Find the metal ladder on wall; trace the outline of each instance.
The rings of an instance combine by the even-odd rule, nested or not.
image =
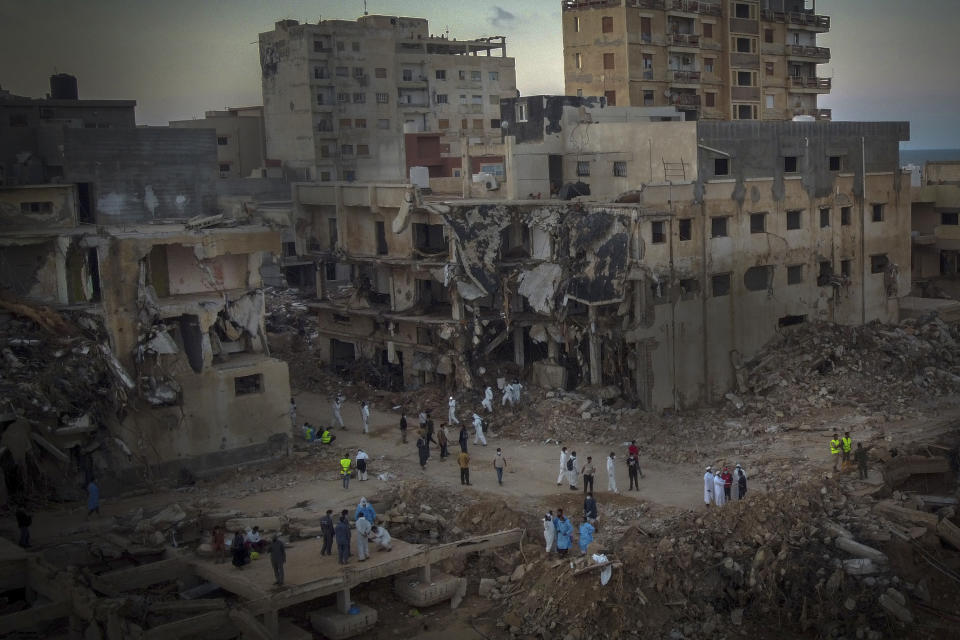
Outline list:
[[[674,180],[686,181],[685,168],[685,164],[681,156],[680,162],[667,162],[662,156],[661,159],[664,170],[664,182],[670,182]]]

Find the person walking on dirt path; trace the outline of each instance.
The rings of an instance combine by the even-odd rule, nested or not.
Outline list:
[[[493,463],[497,476],[498,480],[498,484],[502,486],[503,482],[502,483],[503,474],[506,464],[506,459],[503,457],[501,448],[497,448],[495,457]]]
[[[473,442],[475,445],[479,443],[483,446],[487,446],[487,442],[483,430],[483,419],[478,414],[474,413],[473,416],[473,424],[475,431],[475,436]]]
[[[467,453],[468,447],[468,434],[466,425],[461,425],[458,441],[462,453]]]
[[[291,428],[296,430],[297,412],[297,408],[296,403],[294,398],[290,398],[290,403],[289,412],[291,423]]]
[[[744,499],[747,492],[747,478],[745,473],[740,465],[738,464],[735,469],[737,474],[738,492],[738,501]]]
[[[554,549],[556,537],[556,528],[552,510],[547,512],[543,519],[543,528],[545,544],[545,551],[548,555]]]
[[[850,432],[846,432],[841,440],[842,448],[842,463],[841,468],[845,470],[850,463],[852,448],[852,440],[850,437]]]
[[[868,475],[868,450],[862,447],[862,443],[858,442],[854,455],[854,459],[857,464],[859,473],[859,479],[867,479]]]
[[[89,519],[90,516],[95,513],[100,517],[100,490],[96,482],[95,478],[91,478],[91,479],[87,486],[88,497],[87,506],[88,513],[85,519]]]
[[[448,423],[453,424],[459,424],[459,421],[456,416],[456,408],[457,404],[456,399],[452,396],[450,396],[448,402]]]
[[[489,414],[493,412],[492,406],[493,396],[492,388],[489,386],[487,386],[484,393],[484,397],[481,404],[486,409]]]
[[[420,465],[422,469],[425,469],[426,464],[429,457],[429,446],[424,436],[420,436],[417,441],[416,444],[418,451]]]
[[[557,486],[560,486],[563,482],[566,476],[567,472],[566,464],[568,458],[567,447],[562,447],[560,455],[560,466],[559,473],[557,479]]]
[[[596,501],[592,493],[587,493],[585,498],[583,507],[584,511],[584,517],[593,519],[595,520],[598,516],[598,509]]]
[[[355,520],[355,526],[357,533],[357,552],[358,560],[362,562],[367,560],[369,557],[368,537],[372,528],[372,522],[366,518],[362,512]]]
[[[724,481],[719,470],[714,472],[714,476],[713,481],[714,481],[713,494],[716,506],[720,507],[725,504]]]
[[[627,459],[628,476],[630,485],[628,490],[639,490],[638,474],[639,470],[639,464],[637,456],[630,454]]]
[[[835,433],[830,441],[830,452],[833,462],[833,471],[838,471],[838,467],[840,460],[840,456],[842,449],[842,444],[837,433]]]
[[[577,484],[577,480],[579,473],[579,468],[576,457],[576,453],[574,450],[567,459],[566,464],[567,478],[570,486],[570,490],[578,490]]]
[[[723,480],[724,484],[724,502],[727,502],[731,501],[731,491],[732,487],[733,477],[728,468],[729,467],[724,467],[721,476]]]
[[[588,456],[586,462],[581,471],[584,493],[585,495],[593,491],[596,468],[592,462],[592,457]]]
[[[431,417],[428,416],[425,427],[425,440],[429,449],[430,442],[434,444],[439,446],[437,441],[434,438],[434,423]]]
[[[283,586],[284,580],[284,565],[286,561],[285,546],[275,533],[272,539],[269,549],[271,563],[275,576],[275,585],[279,586]]]
[[[706,471],[703,477],[704,485],[704,500],[707,507],[709,507],[713,501],[713,480],[712,467],[707,465]]]
[[[338,564],[348,564],[350,553],[350,540],[351,534],[349,525],[346,521],[346,516],[341,516],[335,527],[335,534],[338,550]]]
[[[407,430],[408,426],[406,418],[405,413],[401,413],[401,416],[399,428],[401,433],[402,443],[407,443]]]
[[[572,543],[572,536],[574,531],[573,526],[567,518],[563,514],[563,509],[558,509],[556,517],[554,521],[556,526],[556,543],[559,557],[565,557]]]
[[[469,472],[469,467],[470,457],[466,450],[465,445],[457,457],[457,462],[460,469],[460,477],[461,485],[470,485]]]
[[[332,515],[333,511],[329,508],[320,520],[320,524],[323,543],[320,555],[332,555],[332,545],[335,533],[334,525]]]
[[[615,473],[615,452],[610,452],[606,462],[606,468],[608,476],[608,491],[618,495],[619,492],[616,482]]]
[[[595,528],[588,519],[584,519],[579,528],[579,538],[578,542],[581,555],[583,556],[587,554],[588,547],[594,538]]]
[[[364,515],[370,524],[374,524],[376,520],[376,512],[372,506],[365,497],[361,497],[355,512],[355,520]]]
[[[368,465],[369,455],[362,449],[358,449],[355,460],[355,464],[357,471],[359,481],[367,481]]]
[[[351,469],[352,461],[349,452],[345,452],[340,461],[340,473],[344,489],[348,489],[351,473]]]
[[[445,424],[441,424],[437,434],[437,440],[440,450],[440,454],[441,460],[449,455],[448,449],[449,441],[447,433],[447,429]]]
[[[369,431],[369,424],[370,410],[368,402],[365,400],[361,402],[360,411],[362,420],[363,428],[363,433],[368,435]]]
[[[342,406],[344,401],[344,398],[342,394],[338,392],[332,404],[332,408],[334,420],[331,424],[334,422],[338,424],[342,430],[346,429],[341,413]]]

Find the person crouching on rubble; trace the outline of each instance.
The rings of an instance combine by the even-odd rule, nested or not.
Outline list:
[[[392,552],[391,541],[391,536],[385,527],[381,526],[372,526],[369,536],[369,540],[377,545],[377,549],[380,551]]]

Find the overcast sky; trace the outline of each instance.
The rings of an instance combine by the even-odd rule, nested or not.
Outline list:
[[[261,103],[257,36],[283,17],[313,22],[321,18],[356,19],[363,11],[363,0],[0,0],[0,86],[19,95],[42,96],[49,91],[48,76],[55,71],[77,75],[81,98],[136,99],[138,120],[143,125],[201,116],[205,110]],[[960,76],[956,67],[960,58],[960,0],[817,0],[817,12],[832,16],[832,32],[819,36],[821,45],[832,48],[832,62],[820,66],[820,75],[834,77],[833,94],[820,98],[822,107],[832,108],[834,120],[911,120],[911,141],[904,148],[960,148]],[[449,0],[367,0],[370,13],[427,17],[433,34],[449,30],[450,38],[507,35],[508,54],[517,59],[518,88],[524,95],[563,92],[562,47],[559,0],[495,0],[488,2]]]

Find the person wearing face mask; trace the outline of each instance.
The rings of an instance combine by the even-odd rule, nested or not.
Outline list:
[[[502,454],[501,448],[497,448],[496,455],[494,459],[494,466],[497,474],[499,486],[503,484],[502,479],[504,470],[506,465],[506,461]]]

